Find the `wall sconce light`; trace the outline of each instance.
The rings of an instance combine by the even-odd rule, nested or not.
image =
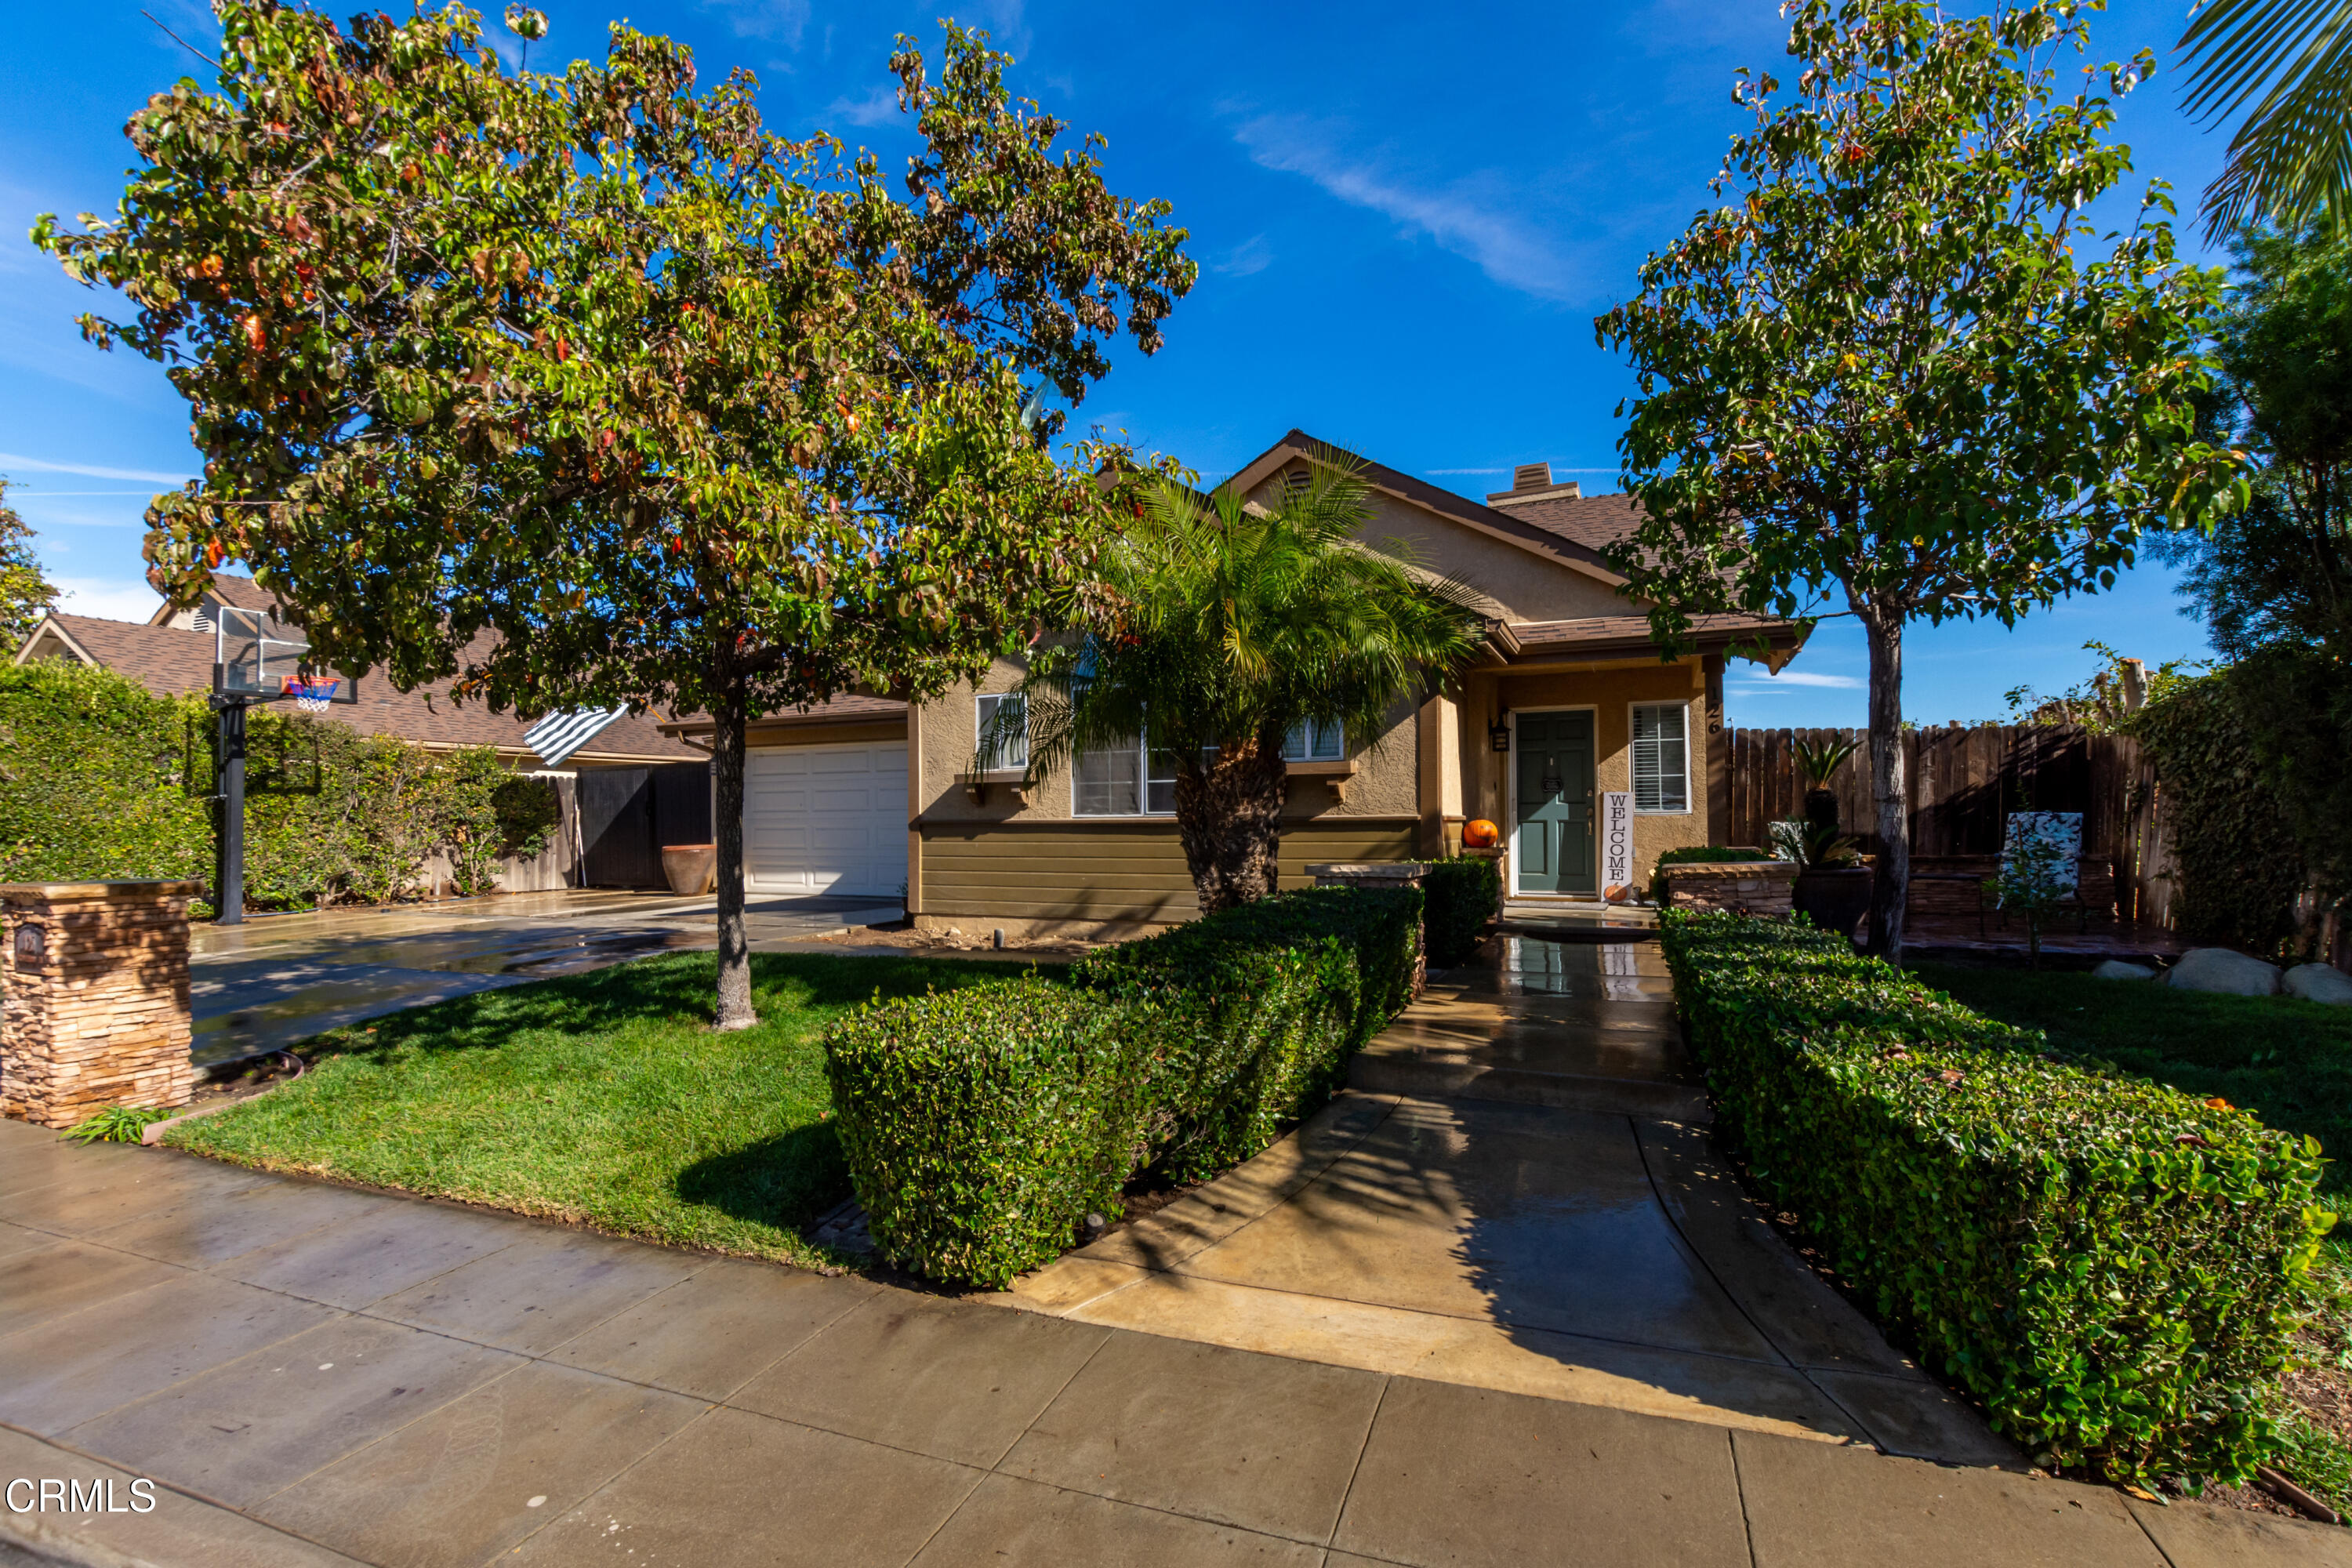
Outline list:
[[[1491,726],[1489,731],[1491,749],[1496,752],[1507,753],[1511,751],[1512,731],[1507,720],[1499,720]]]

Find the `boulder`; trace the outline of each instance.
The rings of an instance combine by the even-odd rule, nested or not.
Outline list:
[[[2152,967],[2119,960],[2107,960],[2099,964],[2091,972],[2094,978],[2120,981],[2148,981],[2158,978],[2157,971]]]
[[[2176,988],[2227,994],[2256,996],[2275,994],[2280,985],[2280,972],[2276,967],[2257,958],[2226,948],[2200,948],[2189,951],[2172,966],[2168,983]]]
[[[2352,974],[2325,963],[2309,963],[2288,969],[2283,979],[2284,989],[2290,994],[2312,1001],[2340,1005],[2352,1005]]]

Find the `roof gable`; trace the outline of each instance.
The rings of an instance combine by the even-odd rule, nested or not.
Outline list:
[[[1534,516],[1537,507],[1575,503],[1540,503],[1505,510],[1479,503],[1293,428],[1273,447],[1251,461],[1223,486],[1243,493],[1255,488],[1294,458],[1353,471],[1375,489],[1454,523],[1503,542],[1614,589],[1622,589],[1626,580],[1608,565],[1597,546],[1616,536],[1601,528],[1608,509],[1600,507],[1572,528],[1556,526],[1550,518]],[[1595,497],[1587,505],[1617,501],[1628,530],[1638,515],[1632,497]]]

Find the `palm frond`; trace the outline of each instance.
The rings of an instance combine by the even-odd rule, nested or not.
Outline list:
[[[2210,236],[2217,238],[2263,217],[2290,229],[2323,216],[2340,229],[2352,216],[2352,0],[2214,0],[2193,17],[2179,46],[2191,63],[2185,109],[2208,122],[2226,120],[2254,101],[2232,137],[2224,172],[2205,192],[2204,213]]]

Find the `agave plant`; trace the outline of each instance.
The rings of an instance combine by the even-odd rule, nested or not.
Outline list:
[[[1859,740],[1848,737],[1813,742],[1801,740],[1794,742],[1792,751],[1806,788],[1804,809],[1806,822],[1834,837],[1840,826],[1837,797],[1829,786],[1837,771],[1859,751]]]
[[[1860,860],[1856,840],[1838,834],[1834,821],[1826,826],[1808,819],[1776,820],[1768,824],[1768,835],[1774,858],[1792,861],[1804,869],[1824,869],[1855,865]]]

